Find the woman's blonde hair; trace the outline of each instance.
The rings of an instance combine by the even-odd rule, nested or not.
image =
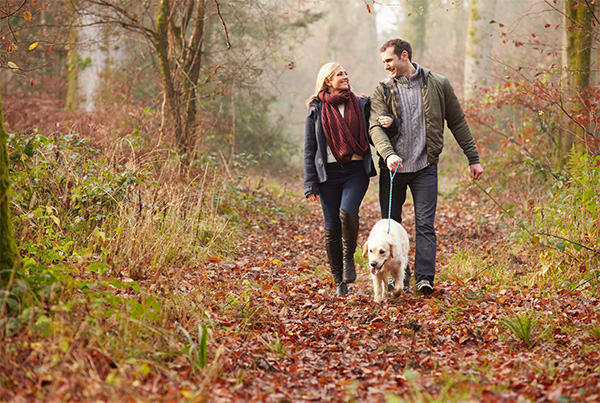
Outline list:
[[[320,92],[327,89],[327,86],[325,82],[327,79],[331,79],[333,75],[335,70],[342,65],[337,62],[331,62],[323,65],[318,73],[316,82],[315,91],[312,95],[307,102],[307,108],[313,100],[317,99]]]

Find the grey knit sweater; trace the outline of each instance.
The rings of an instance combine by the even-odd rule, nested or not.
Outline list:
[[[428,166],[427,157],[425,120],[420,82],[421,73],[419,64],[412,62],[417,70],[408,80],[405,76],[401,76],[395,80],[397,86],[398,102],[400,106],[401,116],[401,122],[400,134],[394,147],[396,152],[402,159],[402,168],[397,172],[409,173],[418,171]]]

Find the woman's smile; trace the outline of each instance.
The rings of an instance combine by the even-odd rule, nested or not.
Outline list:
[[[340,65],[333,73],[332,77],[328,80],[327,85],[329,89],[329,92],[333,94],[337,93],[342,92],[349,89],[349,78],[347,73],[345,69]]]

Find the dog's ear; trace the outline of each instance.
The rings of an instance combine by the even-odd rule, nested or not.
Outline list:
[[[395,252],[396,246],[397,245],[393,242],[390,242],[389,245],[390,258],[393,259],[395,255],[396,251]]]
[[[363,247],[363,252],[362,256],[366,258],[368,255],[368,242],[365,242],[364,246]]]

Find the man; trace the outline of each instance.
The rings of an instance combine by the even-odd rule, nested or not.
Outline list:
[[[369,134],[380,158],[379,198],[382,218],[388,218],[390,190],[390,172],[394,172],[391,217],[398,222],[402,222],[402,208],[406,198],[406,191],[409,186],[414,202],[416,235],[415,272],[415,287],[418,294],[428,295],[434,291],[434,284],[436,253],[436,236],[434,226],[438,188],[437,165],[442,147],[445,122],[470,162],[470,179],[478,179],[483,173],[476,144],[468,126],[464,113],[448,79],[413,62],[411,44],[401,39],[390,39],[380,49],[382,60],[390,76],[377,85],[372,97]],[[396,119],[400,130],[391,135],[386,134],[385,128]],[[404,287],[407,291],[410,278],[410,269],[405,277]]]

